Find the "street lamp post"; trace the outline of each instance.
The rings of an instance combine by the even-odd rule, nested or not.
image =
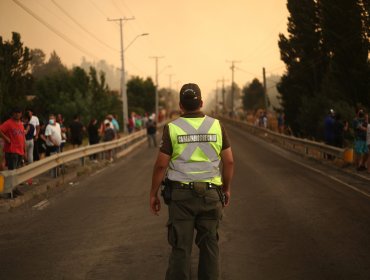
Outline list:
[[[125,77],[124,55],[124,53],[134,42],[138,37],[149,35],[148,33],[143,33],[139,35],[138,35],[128,44],[126,48],[124,48],[123,33],[123,21],[132,20],[136,19],[134,17],[130,18],[123,17],[125,18],[111,19],[106,19],[109,21],[119,21],[120,25],[120,31],[121,59],[121,80],[120,84],[121,92],[121,96],[123,108],[122,107],[123,111],[122,113],[123,117],[123,133],[127,133],[128,129],[127,125],[128,121],[128,108],[127,91]]]
[[[155,59],[155,85],[156,83],[155,91],[155,116],[157,124],[159,121],[159,104],[158,87],[159,86],[158,79],[158,75],[163,72],[166,68],[173,67],[170,65],[168,65],[158,72],[158,60],[165,57],[161,56],[153,56],[149,58]]]

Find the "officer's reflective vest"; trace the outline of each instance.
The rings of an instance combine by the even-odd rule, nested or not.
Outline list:
[[[192,182],[196,181],[209,182],[218,185],[222,184],[219,167],[220,161],[220,153],[222,149],[222,132],[219,120],[206,116],[202,118],[179,118],[169,124],[169,131],[173,149],[168,171],[167,175],[170,180],[182,182]]]

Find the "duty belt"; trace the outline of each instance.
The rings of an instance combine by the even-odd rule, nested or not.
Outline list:
[[[221,202],[224,207],[225,205],[225,196],[222,190],[222,187],[211,183],[209,182],[195,182],[183,183],[175,181],[169,181],[169,186],[173,189],[181,189],[192,190],[196,193],[201,196],[203,196],[207,190],[216,190],[219,196]]]
[[[170,181],[170,186],[174,189],[181,189],[198,190],[202,189],[204,190],[208,190],[220,188],[220,186],[213,184],[209,182],[189,182],[185,183],[174,181]]]

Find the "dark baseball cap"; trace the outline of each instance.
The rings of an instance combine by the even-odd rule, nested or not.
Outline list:
[[[22,111],[22,109],[18,107],[14,107],[11,109],[11,113],[21,113]]]
[[[183,85],[180,91],[180,102],[184,107],[185,109],[190,110],[194,110],[198,108],[199,108],[202,99],[201,95],[201,91],[198,85],[193,83],[189,83]]]

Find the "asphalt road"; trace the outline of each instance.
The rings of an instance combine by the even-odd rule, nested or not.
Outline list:
[[[221,279],[239,280],[276,279],[308,279],[313,280],[370,279],[370,198],[365,195],[370,192],[368,184],[314,162],[308,161],[265,142],[231,128],[227,127],[233,146],[236,168],[231,205],[225,211],[220,233],[221,261]],[[99,279],[113,280],[118,279],[164,279],[170,249],[166,240],[166,222],[167,210],[163,208],[159,217],[150,214],[148,206],[148,195],[152,168],[157,151],[144,146],[140,150],[106,168],[52,194],[33,201],[12,212],[0,214],[0,279],[50,280]],[[194,247],[193,271],[196,271],[196,247]]]

